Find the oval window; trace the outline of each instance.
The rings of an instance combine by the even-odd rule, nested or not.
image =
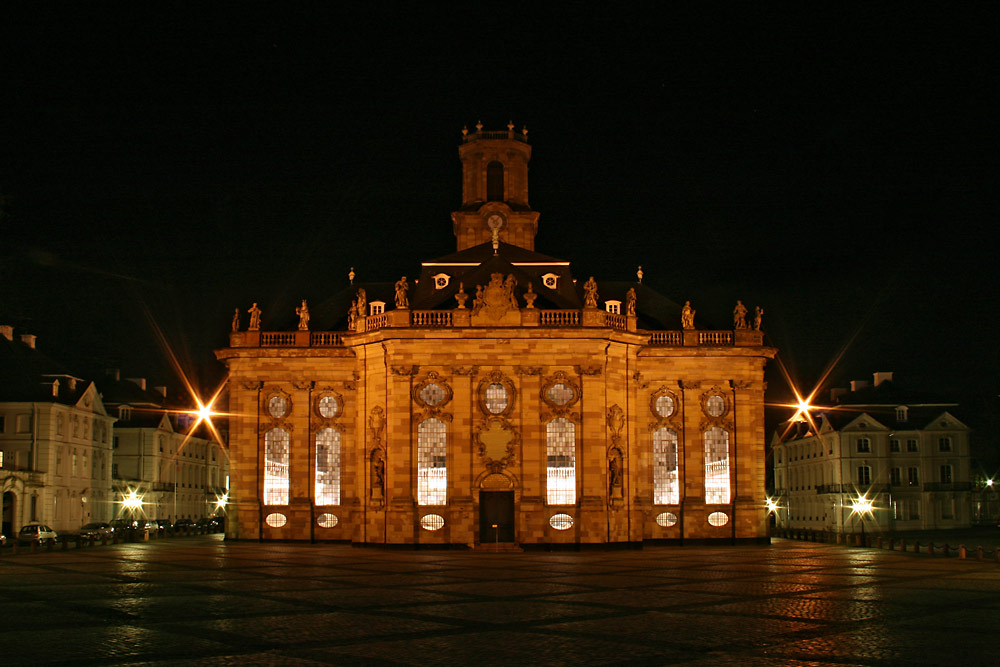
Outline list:
[[[444,388],[437,384],[431,383],[421,388],[418,395],[425,404],[432,407],[440,404],[444,399],[446,395]]]
[[[573,388],[566,384],[562,383],[556,383],[547,390],[546,395],[549,401],[556,405],[561,406],[568,404],[574,399],[575,395]]]
[[[568,514],[560,513],[561,514],[556,514],[549,518],[549,522],[551,527],[557,530],[566,530],[571,528],[574,522],[572,517]]]
[[[334,395],[322,395],[318,402],[318,409],[321,416],[325,418],[332,418],[337,416],[340,411],[340,402]]]
[[[665,527],[669,527],[673,526],[679,521],[675,514],[668,512],[664,512],[657,515],[655,519],[658,525]]]
[[[729,519],[728,515],[723,512],[712,512],[708,517],[708,523],[713,526],[718,527],[724,526],[728,523]]]
[[[494,415],[503,413],[508,406],[509,402],[508,390],[501,383],[492,383],[486,388],[484,401],[487,411]]]
[[[442,516],[435,514],[429,514],[421,517],[420,522],[421,528],[430,531],[435,531],[443,528],[445,522]]]
[[[660,395],[655,402],[655,410],[658,416],[662,418],[670,417],[674,412],[674,401],[672,397],[668,395]]]
[[[320,527],[327,528],[331,528],[336,526],[339,521],[337,516],[333,514],[329,513],[325,513],[318,516],[317,522]]]
[[[275,528],[283,527],[287,522],[287,518],[284,514],[278,513],[271,513],[266,516],[265,523],[269,526]]]
[[[284,417],[288,411],[288,400],[285,396],[278,394],[271,396],[268,400],[268,412],[271,417],[278,418]]]
[[[717,417],[721,416],[725,410],[725,401],[720,395],[713,395],[707,399],[706,405],[707,411],[710,416]]]

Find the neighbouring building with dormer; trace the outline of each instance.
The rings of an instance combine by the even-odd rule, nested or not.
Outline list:
[[[528,198],[528,166],[532,150],[524,130],[486,131],[479,125],[461,137],[462,202],[450,218],[457,245],[453,254],[420,262],[395,283],[353,283],[310,309],[304,301],[293,313],[264,313],[257,304],[234,321],[229,346],[216,352],[228,368],[232,494],[226,537],[255,540],[335,540],[377,545],[550,547],[618,543],[766,540],[764,396],[764,367],[776,350],[764,345],[760,322],[736,301],[733,321],[709,328],[691,305],[669,299],[640,282],[617,282],[573,276],[570,262],[535,251],[539,217]]]
[[[115,508],[112,490],[112,427],[115,419],[107,413],[94,383],[79,378],[36,348],[35,335],[22,334],[15,341],[13,327],[0,325],[0,499],[4,534],[11,536],[25,523],[38,522],[47,524],[57,531],[74,531],[90,521],[108,521],[114,516]]]
[[[180,518],[195,519],[224,513],[228,472],[228,459],[223,442],[203,423],[195,426],[195,419],[186,406],[172,405],[168,399],[166,386],[148,388],[145,378],[121,379],[118,371],[113,371],[99,383],[107,411],[117,418],[114,431],[112,483],[119,501],[130,495],[142,499],[142,508],[130,509],[121,504],[118,512],[132,518],[166,519],[173,522]]]
[[[811,419],[785,424],[774,434],[771,445],[773,461],[777,526],[781,527],[849,533],[867,530],[897,530],[962,527],[971,525],[973,486],[970,468],[970,431],[956,415],[959,405],[919,398],[894,386],[891,373],[875,373],[873,385],[860,381],[853,382],[850,390],[833,390],[831,407],[811,410]],[[871,500],[871,511],[858,511],[858,499]]]

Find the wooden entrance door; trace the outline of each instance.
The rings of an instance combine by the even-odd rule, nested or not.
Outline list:
[[[480,491],[480,520],[479,543],[484,544],[498,542],[509,543],[514,541],[514,491]]]

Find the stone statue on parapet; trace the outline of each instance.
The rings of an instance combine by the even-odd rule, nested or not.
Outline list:
[[[597,283],[592,275],[584,284],[584,308],[597,308],[598,293],[597,290]]]
[[[362,288],[357,291],[357,316],[362,319],[367,317],[367,304],[366,291]]]
[[[634,288],[630,288],[626,294],[626,316],[636,316],[636,293]]]
[[[760,331],[762,324],[762,319],[764,311],[761,307],[757,306],[754,318],[754,330]]]
[[[350,332],[355,330],[358,317],[357,300],[354,298],[348,311],[348,322],[347,327]]]
[[[409,287],[406,276],[402,276],[400,280],[395,283],[395,305],[397,309],[406,309],[409,307],[408,294],[407,294]]]
[[[239,332],[240,322],[240,313],[239,308],[236,308],[235,311],[232,322],[232,332]]]
[[[741,300],[738,300],[733,312],[734,329],[740,330],[741,329],[747,329],[748,325],[746,320],[747,312],[747,308],[743,305]]]
[[[682,309],[681,317],[683,329],[694,329],[694,319],[696,311],[691,307],[689,299]]]
[[[295,311],[299,318],[298,329],[301,330],[308,330],[309,326],[310,316],[306,300],[303,299],[300,307],[296,307]]]
[[[255,301],[252,306],[248,311],[250,317],[248,329],[250,331],[260,331],[260,320],[262,312]]]

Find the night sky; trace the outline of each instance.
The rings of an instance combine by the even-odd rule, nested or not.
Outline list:
[[[738,14],[699,7],[666,13],[654,2],[595,12],[576,2],[544,13],[509,3],[420,12],[403,3],[375,11],[351,4],[319,15],[274,2],[206,9],[200,2],[163,11],[80,5],[0,9],[0,194],[0,322],[39,336],[39,348],[84,374],[111,367],[178,387],[151,324],[155,322],[197,383],[208,387],[225,372],[210,351],[225,344],[233,309],[259,302],[265,314],[290,313],[303,297],[316,304],[346,285],[351,266],[365,282],[418,275],[419,262],[455,251],[450,214],[460,203],[459,131],[481,120],[486,129],[527,126],[532,147],[530,204],[541,213],[537,251],[572,261],[575,277],[630,281],[641,263],[647,283],[675,301],[691,300],[703,325],[730,326],[734,301],[765,307],[765,331],[796,379],[808,389],[846,343],[851,342],[829,383],[869,378],[873,371],[896,371],[898,383],[954,393],[998,392],[996,265],[998,159],[997,4],[962,3],[928,14],[897,7],[744,4]],[[770,368],[770,400],[787,395],[786,383]]]

